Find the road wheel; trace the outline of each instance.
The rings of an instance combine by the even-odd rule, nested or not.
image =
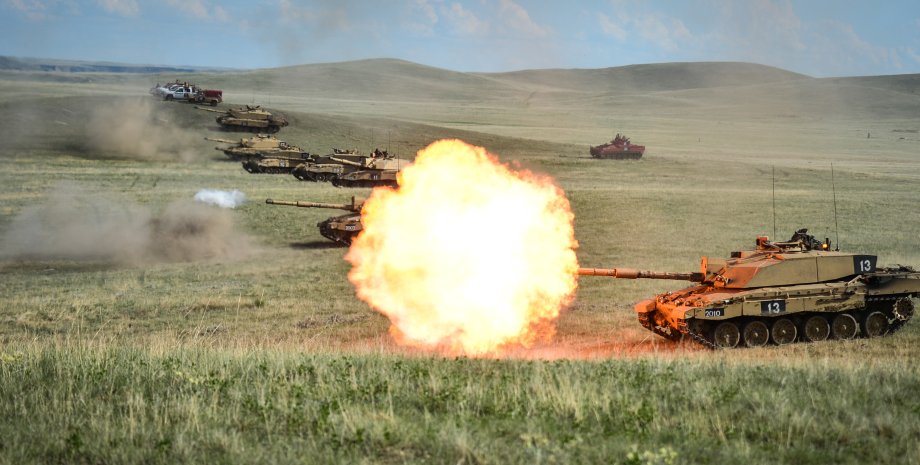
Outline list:
[[[914,312],[914,305],[912,300],[908,297],[903,297],[894,302],[893,312],[894,316],[900,321],[906,321],[910,320],[913,316]]]
[[[876,311],[868,314],[862,324],[863,333],[867,337],[878,337],[887,333],[888,329],[888,318],[881,312]]]
[[[782,318],[775,321],[772,326],[772,338],[774,343],[778,345],[783,345],[791,343],[795,341],[797,334],[797,329],[794,323],[790,319]]]
[[[737,346],[740,340],[740,332],[736,324],[732,322],[722,322],[714,329],[714,341],[715,345],[721,348],[733,348]]]
[[[769,342],[769,329],[765,323],[757,319],[746,324],[743,331],[743,335],[745,346],[750,347],[761,347],[765,345]]]
[[[852,315],[844,313],[836,315],[834,318],[831,325],[831,336],[835,339],[847,340],[855,337],[857,333],[858,324],[856,320]]]
[[[823,316],[816,316],[811,317],[805,322],[804,331],[806,339],[812,342],[817,342],[826,340],[830,333],[830,326],[827,321]]]

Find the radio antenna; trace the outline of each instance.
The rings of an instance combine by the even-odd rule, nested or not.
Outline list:
[[[833,162],[831,164],[832,185],[833,201],[834,212],[835,228],[835,251],[839,251],[839,234],[837,212],[836,195],[835,182]]]
[[[775,196],[775,165],[772,165],[772,201],[773,223],[773,237],[776,241],[776,219]]]

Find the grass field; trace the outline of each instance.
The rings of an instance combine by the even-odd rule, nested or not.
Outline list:
[[[212,114],[150,98],[144,92],[160,77],[0,72],[0,264],[0,398],[0,463],[317,463],[920,463],[920,403],[915,398],[920,379],[915,363],[920,337],[916,322],[889,338],[714,352],[668,342],[640,328],[631,309],[633,302],[683,285],[679,282],[581,279],[575,303],[561,316],[555,341],[497,359],[454,359],[398,347],[387,334],[388,321],[354,297],[343,249],[321,238],[314,224],[338,212],[265,206],[265,197],[340,203],[368,191],[301,182],[290,176],[249,175],[202,137],[237,137],[216,130]],[[492,75],[454,73],[401,62],[375,61],[193,76],[192,80],[225,89],[228,102],[263,104],[282,111],[292,123],[278,137],[315,153],[332,147],[389,148],[406,158],[438,138],[455,137],[486,148],[504,160],[555,177],[573,206],[580,264],[692,272],[703,255],[722,257],[773,231],[774,169],[777,236],[784,238],[800,227],[836,241],[831,169],[833,163],[841,250],[879,254],[880,264],[920,264],[920,217],[913,212],[920,199],[920,78],[913,76],[819,79],[745,65],[672,64],[599,71],[538,71]],[[76,227],[45,235],[9,235],[40,215],[74,216],[71,226],[160,217],[204,188],[244,191],[250,201],[233,211],[214,213],[215,241],[177,255],[157,242],[139,244],[122,227],[93,238],[93,228]],[[618,131],[649,147],[642,161],[621,163],[589,159],[587,146],[606,142]]]

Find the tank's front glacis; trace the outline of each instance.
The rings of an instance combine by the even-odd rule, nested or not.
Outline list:
[[[658,295],[654,298],[642,301],[634,306],[640,320],[647,328],[656,332],[662,331],[673,334],[676,338],[677,333],[684,333],[688,331],[688,324],[697,318],[712,319],[727,318],[732,312],[729,308],[733,303],[733,298],[740,290],[720,288],[715,288],[710,285],[704,284]]]

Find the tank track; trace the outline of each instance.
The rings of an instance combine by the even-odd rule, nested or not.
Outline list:
[[[721,349],[714,342],[704,334],[694,331],[690,326],[687,320],[681,320],[678,325],[679,335],[688,337],[701,345],[710,349]],[[912,319],[914,313],[913,308],[913,304],[911,302],[910,310],[904,318],[899,318],[891,311],[881,310],[885,315],[889,317],[889,326],[887,332],[882,336],[889,336],[898,332]],[[650,313],[640,313],[639,318],[640,324],[654,333],[671,340],[681,340],[680,336],[676,338],[672,335],[667,333],[654,325],[651,319]],[[909,295],[892,295],[866,299],[866,303],[870,304],[874,302],[890,302],[893,304],[900,299],[906,298],[910,300],[913,296]],[[799,334],[793,344],[798,343],[807,342]],[[857,334],[857,338],[866,336],[861,334]],[[742,347],[740,340],[738,347]]]
[[[344,235],[342,232],[332,229],[328,224],[322,223],[319,226],[320,234],[324,237],[332,241],[346,246],[350,246],[352,241],[353,236],[346,233]]]

